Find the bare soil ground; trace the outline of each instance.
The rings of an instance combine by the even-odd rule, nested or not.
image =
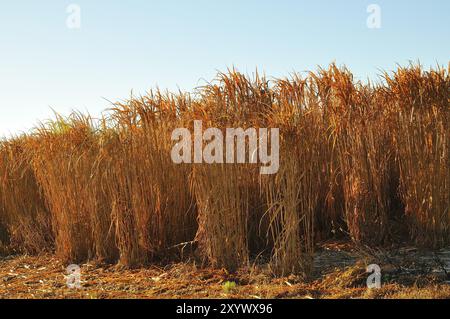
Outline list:
[[[81,265],[81,289],[69,289],[66,284],[66,265],[52,255],[30,256],[11,256],[0,259],[0,298],[187,298],[239,298],[254,299],[277,298],[427,298],[450,299],[450,248],[435,252],[419,250],[413,247],[408,247],[386,250],[374,250],[358,248],[348,243],[334,243],[321,244],[316,255],[313,275],[305,281],[298,277],[274,278],[267,265],[255,265],[232,274],[225,271],[201,267],[194,262],[175,263],[165,266],[153,266],[143,269],[124,269],[119,266],[103,265],[92,263]],[[366,265],[377,263],[382,268],[382,287],[378,289],[368,289],[366,285],[367,276]],[[236,284],[227,285],[228,281]]]

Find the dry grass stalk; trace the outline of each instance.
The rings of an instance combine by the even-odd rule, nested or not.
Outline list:
[[[169,247],[185,242],[193,240],[197,228],[195,202],[189,188],[189,179],[190,167],[173,164],[170,156],[172,144],[170,139],[172,130],[177,126],[175,113],[189,101],[171,96],[165,96],[158,92],[153,96],[132,100],[127,103],[118,104],[115,110],[113,130],[106,136],[101,158],[108,168],[103,177],[102,183],[112,202],[112,214],[116,228],[117,243],[120,251],[120,263],[129,266],[135,266],[146,263],[158,257],[163,257]]]
[[[114,233],[111,229],[110,208],[108,200],[102,195],[99,177],[100,169],[96,161],[99,151],[98,136],[95,132],[95,128],[90,118],[78,114],[74,114],[66,119],[58,116],[57,120],[42,126],[35,131],[35,138],[29,143],[29,147],[32,151],[32,163],[36,177],[45,195],[51,213],[56,244],[56,252],[62,258],[71,262],[78,262],[92,258],[108,261],[115,260],[117,253],[114,241]]]
[[[3,225],[1,229],[2,242],[8,242],[9,248],[15,251],[23,252],[32,254],[53,249],[53,234],[51,226],[51,219],[33,172],[30,162],[29,154],[26,148],[28,137],[24,136],[3,143],[0,147],[0,205],[3,212],[1,217]]]
[[[200,165],[194,168],[193,179],[193,187],[196,197],[198,207],[199,229],[197,236],[201,248],[213,266],[223,267],[233,272],[241,266],[249,265],[249,252],[248,247],[249,241],[247,228],[249,217],[250,190],[244,176],[248,176],[247,168],[224,164],[215,164],[211,166]]]
[[[322,98],[330,112],[333,136],[335,142],[339,164],[339,169],[342,176],[345,211],[345,218],[350,235],[355,242],[362,243],[382,244],[386,239],[388,234],[388,221],[390,210],[390,196],[389,191],[392,155],[391,141],[387,132],[380,129],[388,123],[386,115],[374,101],[374,88],[369,84],[354,83],[352,74],[346,69],[339,69],[333,64],[328,71],[321,70],[316,80],[322,91],[327,92],[327,96]]]
[[[450,65],[448,70],[439,67],[436,71],[424,72],[420,65],[407,68],[399,68],[392,78],[386,76],[389,86],[389,92],[393,105],[397,112],[395,131],[395,139],[401,179],[401,193],[409,223],[411,236],[421,246],[443,247],[450,242],[450,163],[449,154],[450,86]]]
[[[274,242],[272,261],[272,269],[278,275],[300,274],[306,277],[311,273],[314,250],[315,222],[321,219],[316,215],[334,211],[330,206],[320,200],[324,201],[331,196],[333,179],[332,146],[330,150],[329,130],[313,84],[307,80],[302,80],[299,76],[295,76],[290,80],[278,81],[276,90],[277,94],[275,104],[269,115],[271,125],[280,128],[282,137],[281,147],[280,170],[276,175],[263,180],[263,188],[266,198],[268,209],[267,213],[270,220],[270,234]]]

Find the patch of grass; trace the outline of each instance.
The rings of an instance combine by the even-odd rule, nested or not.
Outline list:
[[[223,288],[224,293],[228,294],[234,292],[237,286],[235,282],[226,281],[222,286],[222,290]]]

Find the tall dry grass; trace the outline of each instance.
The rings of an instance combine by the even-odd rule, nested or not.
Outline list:
[[[375,246],[408,240],[427,247],[439,247],[449,244],[449,110],[450,88],[449,69],[424,70],[419,66],[400,68],[377,83],[365,83],[355,80],[348,69],[332,65],[327,69],[287,78],[268,80],[257,73],[250,77],[233,70],[219,74],[215,80],[197,89],[193,94],[153,92],[115,104],[102,121],[96,122],[89,117],[77,114],[42,125],[25,138],[3,141],[0,146],[0,249],[15,249],[35,253],[54,246],[58,255],[67,260],[76,261],[94,258],[131,267],[173,258],[172,253],[190,243],[209,264],[233,270],[247,265],[255,259],[269,260],[273,272],[282,276],[292,273],[308,276],[312,269],[315,241],[345,235],[358,243]],[[194,120],[202,120],[204,128],[215,127],[225,133],[225,128],[280,128],[280,171],[273,176],[259,176],[260,164],[174,164],[171,159],[172,129],[184,127],[192,131]]]
[[[42,194],[37,183],[34,173],[31,166],[29,153],[26,147],[27,142],[31,138],[25,136],[2,142],[0,149],[0,225],[1,240],[10,250],[32,254],[52,250],[54,238],[51,225],[51,219]]]
[[[225,146],[233,148],[235,164],[216,164],[210,165],[194,164],[191,181],[193,190],[197,201],[199,228],[196,238],[203,256],[214,266],[235,270],[240,266],[248,265],[250,256],[259,256],[264,253],[269,254],[268,250],[272,242],[267,237],[268,221],[264,216],[266,208],[259,184],[259,167],[249,164],[237,163],[237,144]],[[220,73],[214,82],[202,87],[198,93],[201,103],[196,103],[183,117],[190,119],[202,120],[204,124],[204,130],[210,127],[223,129],[222,133],[226,141],[226,128],[240,128],[244,129],[264,127],[265,112],[269,110],[272,102],[267,80],[257,74],[252,79],[232,69],[228,74]],[[248,163],[251,155],[250,142],[247,136],[245,143],[245,158]],[[193,128],[192,121],[188,121],[189,127]]]
[[[27,146],[31,154],[31,161],[36,178],[45,196],[51,214],[57,254],[62,258],[71,262],[77,262],[94,258],[104,261],[114,261],[117,255],[117,251],[110,213],[110,200],[104,195],[100,181],[102,167],[98,163],[97,159],[99,151],[99,135],[91,118],[74,112],[68,119],[57,115],[57,120],[42,125],[34,131],[34,138],[30,140]]]
[[[392,76],[386,75],[392,106],[396,111],[394,134],[395,143],[400,171],[400,184],[401,196],[405,206],[405,212],[409,222],[410,234],[417,244],[424,246],[441,247],[449,243],[450,237],[450,170],[449,147],[450,136],[449,132],[450,108],[450,64],[448,69],[440,68],[426,72],[418,65],[407,68],[399,68]]]
[[[190,167],[173,164],[171,157],[171,131],[177,127],[177,113],[189,102],[189,98],[156,92],[155,94],[116,105],[112,119],[112,128],[104,136],[100,159],[108,167],[103,174],[101,182],[112,204],[112,217],[116,231],[116,239],[120,254],[120,263],[129,266],[135,266],[145,264],[157,258],[163,257],[168,248],[194,239],[197,227],[196,220],[196,204],[190,191],[189,182]]]
[[[250,216],[251,190],[248,183],[249,174],[246,166],[236,167],[225,164],[214,164],[209,167],[203,166],[195,167],[193,171],[194,189],[198,206],[199,222],[199,231],[196,238],[200,243],[200,247],[213,266],[226,268],[233,271],[242,266],[249,266],[249,232],[248,228]]]
[[[278,80],[274,90],[275,94],[274,105],[268,115],[270,126],[280,128],[281,136],[280,169],[276,175],[264,178],[262,183],[268,209],[267,214],[270,221],[270,234],[274,243],[271,265],[273,270],[276,274],[285,275],[292,273],[301,274],[306,277],[311,273],[313,264],[314,248],[316,234],[316,222],[320,223],[320,231],[330,230],[331,223],[327,224],[324,220],[325,213],[329,221],[337,221],[333,205],[328,201],[332,196],[334,175],[333,170],[333,150],[329,127],[316,91],[315,83],[309,79],[304,79],[299,75],[295,75],[290,79]]]
[[[345,209],[344,214],[348,230],[352,239],[359,243],[379,245],[383,243],[388,235],[388,221],[391,208],[389,188],[390,184],[391,164],[393,157],[391,145],[392,141],[389,136],[389,114],[380,107],[375,99],[375,89],[371,84],[363,85],[359,82],[355,82],[351,73],[346,68],[340,69],[333,65],[327,71],[321,70],[317,80],[329,93],[325,101],[331,112],[333,133],[339,162],[339,167],[343,183],[343,192],[345,199]]]

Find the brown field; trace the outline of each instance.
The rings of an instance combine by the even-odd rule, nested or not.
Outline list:
[[[269,81],[257,74],[250,78],[233,70],[191,93],[164,93],[156,91],[118,103],[99,120],[77,113],[40,124],[27,134],[0,141],[0,256],[0,297],[85,297],[89,298],[126,297],[258,297],[262,298],[317,297],[414,297],[449,298],[447,263],[438,272],[424,265],[420,271],[406,272],[402,263],[419,263],[421,257],[411,261],[408,253],[402,261],[383,260],[379,254],[395,255],[393,248],[415,247],[429,254],[450,246],[450,166],[449,152],[450,88],[450,65],[426,71],[416,64],[387,73],[376,84],[354,81],[351,71],[334,65],[305,75],[296,74],[289,78]],[[193,120],[202,120],[206,127],[280,128],[280,170],[276,175],[260,177],[258,167],[247,164],[225,165],[174,164],[171,159],[171,131],[180,127],[193,128]],[[338,261],[331,259],[324,269],[316,263],[326,250],[320,242],[352,241],[349,250],[357,252],[351,264],[330,272]],[[366,290],[365,285],[365,267],[371,260],[386,266],[392,279],[379,290]],[[84,287],[79,291],[67,291],[61,276],[68,264],[83,264]],[[237,283],[230,293],[222,284],[228,281]]]
[[[128,269],[115,265],[99,264],[93,262],[81,265],[81,277],[82,287],[78,289],[69,289],[66,285],[66,265],[59,259],[49,254],[38,256],[14,256],[0,261],[0,297],[5,298],[67,298],[90,299],[125,298],[154,299],[183,299],[200,298],[229,299],[265,299],[272,298],[295,299],[332,299],[341,298],[376,299],[380,298],[421,299],[450,299],[450,283],[448,273],[450,269],[450,248],[434,254],[411,247],[378,251],[358,250],[352,243],[330,242],[320,245],[317,249],[313,272],[307,280],[295,275],[280,277],[274,277],[266,265],[257,265],[230,273],[223,269],[204,267],[193,261],[155,265],[137,269]],[[378,263],[382,269],[382,289],[367,289],[366,284],[366,265],[370,262]],[[227,282],[234,283],[232,287],[227,287]]]

